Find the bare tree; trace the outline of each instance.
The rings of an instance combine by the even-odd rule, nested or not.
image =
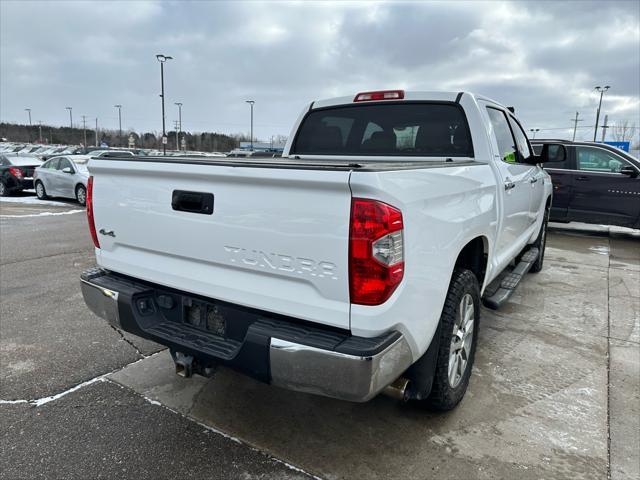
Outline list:
[[[636,124],[634,123],[630,125],[628,120],[624,120],[624,121],[616,123],[612,128],[611,134],[614,140],[619,142],[623,142],[630,141],[633,137],[634,133],[636,129]]]

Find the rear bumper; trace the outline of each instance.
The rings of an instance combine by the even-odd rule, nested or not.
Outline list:
[[[95,269],[81,274],[81,287],[85,302],[94,313],[116,327],[161,343],[178,352],[193,356],[204,364],[223,364],[265,382],[285,388],[349,401],[362,402],[371,399],[400,376],[412,363],[411,351],[405,337],[397,331],[373,338],[355,337],[344,331],[324,327],[195,296],[101,270]],[[226,329],[224,337],[185,323],[180,309],[200,301],[207,312],[212,311],[224,318]],[[146,302],[145,314],[141,314],[139,307],[141,301]]]

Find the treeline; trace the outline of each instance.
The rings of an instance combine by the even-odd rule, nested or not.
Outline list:
[[[85,132],[82,128],[58,127],[46,125],[28,125],[8,123],[0,123],[0,138],[10,142],[77,145],[85,145],[85,134],[86,136],[86,146],[92,146],[96,144],[95,129],[87,128]],[[250,136],[242,134],[229,135],[211,132],[181,132],[180,136],[185,142],[185,150],[210,151],[228,151],[238,147],[241,141],[248,141]],[[160,132],[136,132],[123,130],[121,140],[118,130],[98,129],[98,145],[105,143],[111,147],[129,147],[129,136],[133,137],[136,148],[162,149],[162,137]],[[167,133],[168,138],[167,149],[176,150],[176,132],[172,131]]]

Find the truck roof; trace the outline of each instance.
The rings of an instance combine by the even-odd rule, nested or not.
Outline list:
[[[476,99],[480,99],[491,102],[497,105],[504,106],[496,101],[487,97],[482,96],[466,91],[416,91],[398,90],[404,93],[403,101],[440,101],[457,102],[462,95],[469,95]],[[359,93],[352,94],[354,95],[329,98],[316,101],[312,104],[311,109],[316,109],[342,105],[353,104],[356,97]],[[384,102],[390,100],[381,100]]]

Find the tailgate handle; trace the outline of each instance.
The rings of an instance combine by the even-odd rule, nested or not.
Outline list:
[[[172,196],[172,206],[173,210],[194,213],[211,215],[213,213],[214,199],[214,195],[210,193],[186,191],[180,190],[174,190]]]

